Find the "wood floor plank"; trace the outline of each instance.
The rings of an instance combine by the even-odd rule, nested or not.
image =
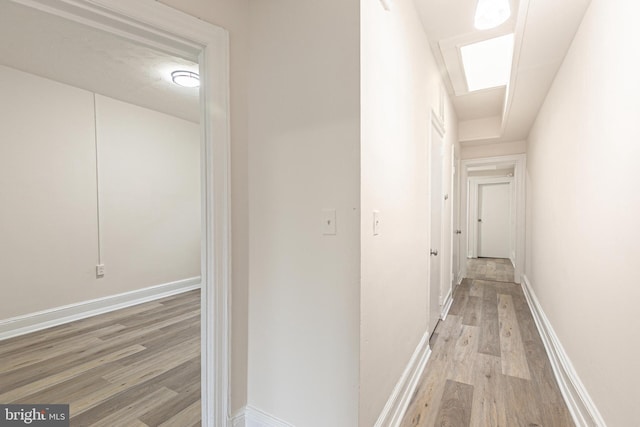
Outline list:
[[[149,378],[155,377],[195,357],[200,351],[200,341],[199,337],[195,337],[181,344],[181,351],[177,352],[172,348],[152,354],[134,363],[115,370],[104,375],[103,378],[112,383],[116,383],[130,386],[138,384]]]
[[[11,403],[20,398],[52,386],[79,375],[103,364],[123,358],[127,356],[144,350],[145,348],[139,345],[134,345],[101,357],[78,365],[54,375],[46,377],[42,379],[8,391],[0,395],[0,402],[4,402]]]
[[[449,350],[448,353],[452,353],[451,362],[449,366],[449,373],[448,378],[461,383],[472,384],[475,376],[474,371],[474,361],[477,354],[479,335],[479,327],[462,325],[458,336],[453,345],[453,351]]]
[[[194,425],[200,421],[200,414],[201,408],[200,399],[186,408],[179,412],[174,416],[170,418],[166,421],[158,425],[160,427],[181,427]]]
[[[535,394],[534,389],[534,385],[529,381],[524,380],[520,378],[509,376],[502,376],[501,379],[503,386],[505,401],[506,421],[508,426],[543,426],[540,402],[533,398]]]
[[[110,383],[98,390],[79,399],[70,401],[70,413],[75,425],[88,425],[93,421],[101,419],[116,411],[120,410],[130,402],[134,401],[163,387],[176,392],[178,397],[163,406],[162,411],[157,411],[165,420],[168,415],[175,414],[193,402],[193,396],[200,396],[200,367],[198,358],[170,370],[156,377],[129,388],[126,384]],[[171,413],[172,407],[177,409]]]
[[[500,334],[498,314],[498,299],[496,289],[490,286],[482,285],[485,287],[483,294],[480,328],[479,343],[478,352],[499,357],[501,355],[500,344]]]
[[[111,384],[107,381],[100,377],[113,368],[113,364],[105,364],[78,376],[26,396],[16,401],[16,403],[29,403],[33,404],[62,403],[68,404],[87,395],[96,391],[101,390]]]
[[[183,397],[179,399],[174,399],[166,404],[161,408],[149,412],[140,416],[140,420],[151,426],[163,425],[167,420],[171,420],[177,426],[185,426],[193,424],[200,420],[200,387],[193,387],[190,393],[183,393]],[[194,414],[191,412],[195,406],[198,412]]]
[[[97,346],[103,343],[101,339],[94,337],[87,337],[81,336],[56,345],[52,345],[38,351],[23,351],[9,357],[5,357],[1,358],[2,373],[7,373],[20,368],[26,368],[37,363],[52,359],[57,356],[64,355],[89,347]]]
[[[469,291],[469,295],[472,297],[484,298],[483,297],[485,287],[480,283],[474,280],[475,281],[471,281],[471,283]]]
[[[126,426],[134,422],[143,414],[151,410],[155,410],[175,397],[178,394],[166,388],[162,387],[154,392],[141,398],[131,403],[127,406],[96,422],[91,424],[91,427],[103,427]]]
[[[473,369],[475,376],[473,381],[474,389],[474,397],[472,406],[470,427],[507,427],[506,418],[504,395],[502,388],[499,383],[499,378],[502,374],[501,361],[499,357],[483,354],[478,354],[475,360]]]
[[[514,307],[511,295],[498,294],[498,312],[500,328],[500,338],[502,369],[502,374],[529,380],[531,377],[527,360]]]
[[[445,427],[467,427],[470,423],[474,388],[472,385],[461,383],[455,381],[447,380],[445,386],[437,416],[435,425]]]
[[[469,295],[467,302],[467,306],[464,311],[463,320],[463,325],[474,326],[478,326],[481,321],[481,315],[483,303],[483,298]]]
[[[466,307],[469,296],[469,286],[464,286],[466,285],[462,284],[458,286],[455,292],[453,302],[449,310],[449,315],[461,315],[464,311]]]

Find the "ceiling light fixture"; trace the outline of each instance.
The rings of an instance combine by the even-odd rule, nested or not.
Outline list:
[[[509,0],[478,0],[474,23],[475,28],[479,30],[484,30],[496,27],[505,22],[511,15]]]
[[[176,84],[183,87],[192,88],[199,87],[200,85],[199,74],[191,71],[182,70],[172,71],[171,75],[172,81]]]

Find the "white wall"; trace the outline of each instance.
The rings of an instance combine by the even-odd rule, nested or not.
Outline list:
[[[100,222],[102,262],[107,270],[106,276],[95,284],[114,293],[200,276],[200,198],[200,142],[199,125],[147,109],[97,95],[96,103],[99,183]]]
[[[640,14],[640,3],[621,0],[593,0],[529,136],[528,159],[527,275],[542,306],[583,383],[609,426],[635,426],[640,418],[637,387],[640,380],[640,346],[636,337],[638,326],[637,303],[640,298],[640,288],[637,283],[640,198],[639,184],[640,132],[637,121],[640,108],[640,62],[636,53],[640,32],[636,19]]]
[[[427,328],[428,316],[429,190],[428,149],[431,109],[437,112],[441,80],[412,1],[394,1],[390,11],[385,11],[379,1],[361,1],[361,75],[362,101],[361,186],[362,200],[361,233],[362,248],[361,287],[360,426],[369,427],[374,424]],[[447,99],[444,150],[443,194],[450,192],[451,174],[451,146],[457,139],[456,133],[457,125],[453,110]],[[441,250],[442,259],[447,261],[447,268],[441,268],[444,276],[449,271],[451,229],[449,222],[442,233],[446,244]],[[380,211],[381,226],[379,236],[373,236],[373,209]],[[445,204],[445,217],[450,214],[452,197]]]
[[[2,137],[0,146],[0,287],[7,297],[0,299],[0,320],[96,297],[105,290],[96,287],[95,268],[97,261],[97,232],[93,98],[91,93],[0,66],[0,133]]]
[[[5,67],[0,67],[0,108],[2,143],[0,147],[0,191],[2,198],[0,213],[0,283],[8,297],[0,300],[0,319],[6,318],[182,279],[199,276],[199,138],[198,125],[148,110],[98,96],[98,144],[100,152],[100,201],[102,224],[102,260],[107,270],[105,277],[97,280],[95,270],[98,259],[98,211],[96,181],[96,145],[93,94],[85,91]]]
[[[526,153],[526,141],[515,141],[513,142],[504,142],[476,145],[462,144],[461,157],[462,160],[513,155]]]
[[[272,0],[253,2],[251,7],[250,82],[250,253],[249,404],[293,425],[309,427],[352,427],[358,424],[359,298],[359,179],[360,103],[359,2],[339,0],[316,1]],[[335,208],[337,213],[337,235],[322,236],[321,211],[326,208]]]

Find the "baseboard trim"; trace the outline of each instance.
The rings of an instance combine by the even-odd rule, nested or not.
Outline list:
[[[200,277],[195,277],[119,294],[50,309],[11,318],[0,321],[0,341],[6,339],[60,325],[66,323],[90,317],[123,308],[143,303],[200,288]]]
[[[429,338],[431,334],[427,330],[416,348],[409,362],[387,401],[374,426],[375,427],[395,427],[399,426],[418,385],[420,379],[423,373],[431,353],[429,345]]]
[[[453,300],[452,295],[452,291],[450,290],[445,300],[440,318],[444,321],[446,318],[451,307]]]
[[[243,407],[242,409],[237,412],[234,416],[232,416],[230,421],[232,427],[246,427],[246,422],[245,409],[247,409]]]
[[[231,419],[231,423],[232,427],[294,427],[293,425],[275,417],[261,410],[249,405],[247,405],[236,413]]]
[[[535,323],[540,334],[550,360],[554,374],[558,382],[560,389],[574,421],[577,427],[606,427],[605,422],[578,376],[567,354],[561,344],[551,324],[541,306],[526,275],[522,275],[522,286],[526,299],[534,318]]]

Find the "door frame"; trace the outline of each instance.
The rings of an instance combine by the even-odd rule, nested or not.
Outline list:
[[[151,48],[197,61],[200,68],[201,190],[202,209],[201,248],[201,352],[202,367],[201,382],[202,425],[208,427],[221,427],[229,425],[230,377],[230,294],[231,276],[230,179],[229,45],[229,36],[226,30],[155,1],[107,0],[9,0],[17,3],[126,38]]]
[[[514,282],[521,283],[524,272],[525,260],[525,239],[526,233],[525,224],[526,208],[525,210],[526,196],[525,192],[526,164],[526,154],[518,154],[516,155],[502,156],[463,160],[461,163],[461,189],[463,192],[460,199],[461,204],[460,211],[468,216],[470,203],[469,196],[469,182],[468,169],[471,167],[497,165],[505,166],[514,168],[513,187],[514,185],[515,219],[515,248],[514,271]],[[461,221],[462,239],[462,248],[469,248],[469,231],[468,221]],[[466,268],[466,262],[463,262],[462,271],[462,276],[465,277],[467,273]],[[468,251],[466,256],[469,257]]]
[[[515,220],[514,216],[515,212],[513,208],[514,204],[514,194],[513,177],[469,177],[468,196],[469,201],[467,218],[469,234],[467,253],[469,258],[477,258],[479,250],[479,240],[478,223],[476,219],[479,215],[479,189],[480,185],[491,184],[509,184],[509,189],[511,193],[510,200],[510,210],[509,214],[510,220],[510,227],[509,258],[515,265],[515,249],[512,237],[516,234],[515,225]]]
[[[440,115],[431,109],[428,145],[428,156],[429,173],[428,177],[429,201],[431,200],[432,185],[431,174],[433,140],[432,135],[435,130],[440,137],[442,142],[441,149],[441,176],[442,196],[445,192],[444,181],[444,163],[445,125]],[[439,246],[437,249],[439,251],[438,260],[433,262],[439,262],[440,271],[438,287],[438,302],[437,319],[443,319],[443,309],[445,306],[445,296],[443,290],[443,270],[444,264],[443,260],[444,256],[443,251],[445,237],[442,232],[445,228],[444,225],[446,218],[444,218],[445,209],[445,205],[443,200],[440,210],[440,227],[441,231]],[[431,314],[432,307],[431,294],[432,287],[431,278],[431,256],[428,252],[428,275],[429,279],[428,288],[429,301],[427,306],[428,312],[429,329],[433,332],[436,325],[431,325],[431,319],[436,317]],[[431,203],[429,202],[428,216],[429,220],[429,233],[428,242],[429,250],[431,250],[431,238],[433,223]],[[446,298],[450,300],[451,296],[450,290]]]

